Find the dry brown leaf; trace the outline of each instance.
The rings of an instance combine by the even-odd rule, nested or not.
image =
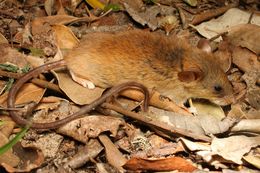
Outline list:
[[[234,47],[232,54],[233,63],[241,70],[245,72],[256,71],[260,69],[260,61],[259,63],[258,58],[255,54],[248,50],[240,47]],[[259,38],[260,40],[260,35]]]
[[[53,25],[52,28],[54,30],[56,42],[57,42],[57,46],[61,49],[71,49],[78,45],[79,44],[79,40],[77,38],[73,33],[70,28],[67,27],[63,25]]]
[[[259,110],[260,110],[260,87],[258,86],[257,85],[257,80],[259,79],[260,73],[259,69],[256,71],[252,71],[245,73],[242,77],[245,81],[247,85],[247,89],[246,98],[248,102],[254,109]]]
[[[209,143],[201,142],[197,142],[191,141],[187,139],[181,137],[180,140],[180,142],[183,146],[183,148],[188,149],[192,151],[209,151],[210,149],[210,145]]]
[[[243,119],[240,121],[232,127],[231,131],[233,132],[238,131],[236,132],[240,131],[245,132],[260,133],[260,119]],[[258,111],[258,115],[260,115],[260,111]]]
[[[245,118],[245,112],[243,112],[242,107],[242,105],[237,103],[238,104],[233,104],[231,105],[231,109],[228,113],[228,117],[244,118]]]
[[[1,164],[1,165],[6,171],[11,173],[12,172],[30,172],[34,169],[40,167],[40,166],[44,161],[44,157],[41,151],[37,149],[32,147],[24,148],[19,144],[21,143],[17,143],[14,148],[15,151],[17,155],[21,160],[18,168],[16,168],[8,164],[4,163]]]
[[[24,68],[27,64],[28,66],[28,63],[25,58],[25,55],[24,55],[16,50],[5,44],[0,44],[0,58],[1,56],[0,60],[0,64],[2,64],[8,62],[16,65],[21,68]]]
[[[249,137],[241,135],[242,136],[233,136],[226,138],[221,138],[223,139],[218,138],[214,138],[211,145],[212,152],[215,154],[217,154],[228,160],[232,161],[237,164],[242,164],[242,160],[243,155],[249,152],[251,148],[255,147],[259,145],[260,145],[260,136],[253,137]]]
[[[0,44],[5,43],[3,44],[8,44],[8,40],[0,33]]]
[[[246,85],[244,82],[232,82],[233,89],[234,93],[236,96],[236,100],[238,100],[244,96],[245,95],[247,86]]]
[[[4,115],[0,115],[0,120],[4,121],[3,122],[2,126],[1,124],[0,127],[0,132],[6,136],[7,137],[9,137],[11,135],[14,128],[15,124],[12,120],[11,117]]]
[[[219,62],[219,64],[226,73],[230,68],[232,63],[231,53],[228,48],[228,43],[226,42],[221,42],[219,46],[217,51],[215,52],[214,53],[214,54],[217,58]]]
[[[39,17],[32,21],[32,34],[35,35],[42,33],[45,29],[43,26],[45,22],[51,25],[58,24],[63,25],[61,24],[66,24],[78,21],[89,21],[89,22],[94,20],[96,19],[91,19],[90,17],[86,17],[78,18],[73,16],[65,15],[54,15],[56,16]]]
[[[48,16],[51,16],[52,14],[53,8],[55,1],[53,0],[46,0],[44,3],[44,7],[46,12]]]
[[[69,23],[78,19],[77,17],[66,15],[56,15],[54,16],[40,17],[35,19],[34,21],[33,19],[31,26],[32,24],[32,34],[34,35],[42,33],[44,29],[43,24],[45,23],[49,23],[50,25],[59,24],[65,24]]]
[[[256,148],[254,152],[254,150],[247,155],[243,157],[244,160],[257,168],[260,169],[260,148]]]
[[[36,149],[41,151],[41,152],[45,158],[52,158],[56,156],[57,156],[58,151],[62,141],[63,141],[63,136],[60,135],[53,132],[49,132],[51,133],[45,133],[41,135],[36,139],[38,140],[30,140],[30,137],[27,141],[26,138],[21,141],[22,146],[27,148],[29,147],[36,148]]]
[[[171,155],[172,155],[183,150],[182,146],[179,145],[175,143],[167,141],[167,140],[155,134],[150,134],[149,132],[145,134],[140,131],[140,129],[137,129],[132,126],[128,124],[127,125],[129,126],[126,126],[127,128],[126,132],[128,137],[124,137],[117,141],[116,143],[121,149],[131,153],[131,157],[135,157],[139,158],[139,157],[143,158],[152,157],[158,158],[165,157]]]
[[[225,163],[230,163],[231,161],[238,164],[242,164],[241,158],[242,160],[243,155],[250,151],[251,148],[255,147],[260,144],[259,141],[260,140],[259,136],[254,137],[250,137],[239,135],[241,136],[233,136],[225,138],[214,138],[211,145],[207,143],[195,142],[187,140],[188,139],[181,138],[181,141],[185,148],[188,148],[189,150],[194,152],[201,157],[210,164],[216,166],[214,167],[226,168]]]
[[[17,32],[14,37],[13,40],[16,42],[21,44],[22,45],[30,45],[32,44],[32,40],[31,27],[30,23],[29,23],[25,25],[24,29],[21,29],[23,30]]]
[[[239,46],[247,48],[252,51],[258,55],[260,55],[260,47],[257,41],[255,40],[260,40],[260,26],[251,24],[240,24],[242,25],[237,25],[233,27],[231,27],[229,33],[227,34],[227,38],[229,42],[236,46]]]
[[[41,109],[35,112],[33,116],[33,121],[40,123],[49,122],[53,122],[57,120],[58,119],[62,119],[69,116],[74,113],[78,111],[79,111],[80,108],[67,101],[63,100],[62,100],[58,106],[57,108],[53,110],[49,109]],[[57,106],[55,103],[54,107],[56,107]]]
[[[67,72],[55,72],[55,75],[58,81],[59,85],[59,86],[61,89],[71,100],[77,104],[82,105],[88,104],[95,100],[101,96],[104,90],[105,89],[103,89],[96,87],[94,88],[96,89],[89,89],[82,86],[73,81],[70,76]]]
[[[174,8],[170,6],[165,6],[161,4],[160,6],[155,6],[147,7],[145,11],[141,10],[141,8],[142,6],[134,4],[129,1],[130,2],[125,2],[124,5],[126,11],[135,21],[144,26],[146,25],[152,30],[154,30],[160,27],[164,27],[159,25],[165,22],[159,21],[161,20],[163,16],[172,16],[174,13]],[[175,25],[176,23],[174,22],[171,24]],[[160,16],[162,17],[157,17]]]
[[[216,18],[211,19],[210,21],[204,22],[199,25],[198,25],[195,27],[198,32],[205,37],[209,39],[221,33],[228,31],[231,27],[241,24],[245,24],[249,22],[250,16],[251,15],[249,11],[244,11],[237,8],[231,8],[223,15],[215,19]],[[253,15],[251,22],[257,25],[260,25],[260,16],[258,15]],[[220,40],[219,38],[218,41]]]
[[[148,139],[149,143],[151,147],[150,146],[146,152],[145,150],[147,158],[148,157],[154,157],[158,158],[167,156],[172,155],[176,153],[184,150],[183,147],[182,147],[175,143],[171,142],[168,141],[161,137],[154,134],[148,137]]]
[[[41,101],[41,103],[54,103],[62,101],[60,100],[67,101],[66,99],[54,96],[49,96],[47,97],[43,97]]]
[[[43,96],[45,91],[46,90],[42,88],[37,86],[37,85],[31,83],[27,83],[23,85],[23,86],[18,93],[16,99],[15,103],[17,104],[28,103],[33,101],[34,102],[39,103],[39,102]]]
[[[70,7],[73,12],[74,12],[74,11],[78,5],[83,1],[81,0],[71,0],[71,2]]]
[[[68,100],[61,98],[53,96],[49,96],[47,97],[43,97],[40,102],[35,109],[36,110],[46,109],[47,110],[53,110],[58,108],[58,107],[61,103],[61,101],[67,101],[68,103]]]
[[[247,113],[247,115],[246,115],[248,119],[260,119],[259,117],[260,113],[260,110],[257,110],[253,108],[251,108]]]
[[[103,149],[103,147],[97,139],[90,139],[88,143],[82,148],[80,148],[78,152],[67,162],[64,164],[64,168],[74,168],[72,169],[78,168],[82,166],[92,158],[95,158]]]
[[[163,171],[170,171],[177,170],[181,172],[191,172],[197,169],[197,168],[192,165],[191,163],[180,157],[170,157],[172,158],[158,159],[150,159],[134,158],[130,159],[124,166],[124,168],[137,171],[138,170],[144,170]]]
[[[231,126],[235,123],[235,119],[226,118],[222,121],[217,118],[210,115],[191,116],[189,115],[175,114],[177,113],[162,110],[155,108],[151,107],[150,106],[148,115],[153,119],[155,120],[162,121],[169,124],[170,125],[192,132],[196,134],[217,134],[222,133],[228,131]]]
[[[7,164],[14,167],[18,165],[20,161],[19,157],[17,157],[14,153],[13,155],[13,151],[14,150],[10,149],[9,150],[4,153],[4,154],[0,156],[0,165],[4,163],[5,164]],[[4,145],[9,142],[8,137],[10,136],[5,136],[0,130],[0,147]]]
[[[57,132],[71,137],[81,142],[86,143],[87,143],[88,139],[91,138],[95,138],[101,133],[105,131],[110,131],[114,137],[117,133],[119,126],[124,124],[122,123],[124,123],[121,119],[113,117],[103,116],[99,115],[101,116],[88,116],[74,120],[57,129]]]
[[[106,156],[107,159],[109,164],[110,164],[116,168],[121,172],[125,170],[121,167],[127,162],[127,160],[123,155],[113,143],[105,134],[103,134],[99,136],[99,139],[105,148]]]
[[[228,117],[235,117],[241,120],[233,126],[230,130],[233,132],[245,132],[260,133],[260,119],[259,114],[260,116],[260,111],[252,108],[249,111],[244,108],[243,110],[242,108],[242,104],[240,103],[236,103],[238,104],[231,105],[231,109],[228,114]]]
[[[6,92],[1,95],[0,96],[0,104],[2,107],[6,107],[6,103],[8,96],[8,92]]]
[[[260,109],[260,103],[259,105],[260,101],[260,88],[258,87],[259,88],[249,90],[246,95],[247,101],[249,102],[250,106],[251,106],[255,109],[259,111]],[[259,119],[259,116],[258,117]]]

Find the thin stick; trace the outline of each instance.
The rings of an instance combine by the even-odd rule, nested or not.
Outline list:
[[[174,134],[178,134],[184,136],[190,137],[194,139],[210,142],[211,140],[212,139],[204,135],[201,135],[190,132],[186,130],[175,127],[162,122],[156,121],[148,117],[132,112],[129,111],[117,106],[108,103],[104,103],[103,102],[102,107],[113,110],[120,113],[124,114],[126,116],[133,118],[142,122],[146,124],[157,128],[163,131],[169,132]]]
[[[234,3],[236,4],[231,4],[217,9],[211,10],[195,16],[191,23],[191,24],[196,25],[207,20],[211,19],[220,15],[224,13],[231,8],[235,7],[239,4]]]
[[[37,85],[43,88],[47,88],[55,91],[60,93],[64,93],[60,90],[59,86],[48,81],[36,78],[34,78],[29,82],[33,82],[32,83]],[[8,77],[11,78],[18,79],[24,75],[24,74],[19,73],[15,73],[6,71],[0,70],[0,76]]]

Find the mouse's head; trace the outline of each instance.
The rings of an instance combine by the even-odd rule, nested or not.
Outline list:
[[[219,105],[226,105],[234,102],[233,89],[224,71],[220,66],[214,58],[216,58],[211,54],[206,53],[199,50],[193,50],[197,52],[192,54],[191,53],[192,58],[184,58],[182,64],[182,69],[178,74],[178,78],[184,85],[184,89],[189,93],[189,97],[200,98],[204,98],[209,100]]]

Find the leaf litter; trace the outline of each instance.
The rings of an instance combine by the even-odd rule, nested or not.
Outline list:
[[[174,170],[190,172],[197,170],[225,172],[238,170],[242,172],[248,170],[255,171],[259,167],[259,92],[259,48],[255,40],[259,35],[259,12],[252,13],[251,19],[249,12],[236,8],[230,9],[215,2],[192,2],[197,5],[181,2],[161,2],[125,1],[121,4],[122,10],[116,13],[112,12],[104,16],[101,9],[91,8],[88,14],[86,4],[73,1],[67,2],[46,0],[42,8],[37,5],[38,1],[25,2],[13,1],[13,9],[20,7],[31,9],[12,14],[6,9],[1,9],[1,15],[6,19],[13,18],[15,22],[8,24],[14,30],[11,34],[1,29],[3,47],[1,63],[11,62],[21,68],[29,64],[34,68],[52,60],[54,56],[58,59],[62,59],[63,55],[78,44],[78,40],[85,32],[84,28],[91,29],[87,32],[102,30],[114,31],[113,27],[120,29],[120,24],[127,24],[131,27],[139,27],[141,23],[143,29],[162,30],[167,34],[188,32],[189,37],[199,37],[192,28],[181,28],[189,23],[189,17],[195,14],[200,16],[201,24],[194,27],[200,34],[209,39],[219,34],[225,39],[218,45],[212,38],[211,42],[217,45],[215,49],[223,69],[227,72],[236,92],[237,102],[228,107],[222,108],[206,102],[197,101],[189,102],[189,107],[179,107],[168,99],[153,91],[148,114],[140,112],[140,107],[143,97],[142,92],[131,90],[122,92],[119,97],[125,97],[118,99],[114,98],[85,117],[75,120],[55,130],[49,131],[38,131],[31,129],[17,146],[7,152],[4,161],[15,159],[16,163],[9,161],[7,165],[0,161],[3,168],[9,172],[28,172],[34,169],[38,172],[63,171],[77,172],[79,170],[96,172],[101,171],[113,172],[129,170],[142,171],[169,171]],[[24,86],[25,90],[21,92],[17,100],[22,107],[31,101],[39,103],[33,114],[33,121],[48,122],[63,118],[80,109],[80,105],[87,104],[100,97],[104,89],[96,87],[93,91],[85,88],[74,82],[67,71],[56,71],[39,77],[49,84],[50,79],[55,79],[53,85],[59,90],[44,89],[46,85],[35,84],[33,80]],[[24,148],[24,155],[28,156],[30,164],[20,167],[22,158],[18,151],[13,150],[17,147]],[[10,140],[10,135],[19,131],[19,127],[8,130],[6,126],[0,127],[1,134],[7,131],[6,143]],[[6,81],[10,76],[14,76],[12,72],[3,70],[0,80]],[[245,2],[239,6],[256,8],[260,4],[256,1],[251,3]],[[1,93],[1,107],[6,108],[7,93]],[[218,19],[212,19],[216,14],[212,10],[224,7]],[[32,21],[28,16],[33,9],[34,4],[37,11]],[[18,15],[24,16],[23,22],[16,22]],[[32,48],[43,53],[35,54]],[[207,13],[201,13],[203,9],[208,9]],[[7,2],[3,2],[6,7],[11,5]],[[11,46],[5,46],[7,39]],[[21,54],[14,49],[20,48]],[[25,150],[29,146],[34,150]],[[100,1],[93,1],[91,6]],[[78,32],[72,33],[71,28],[74,32],[76,27]],[[116,18],[119,14],[125,17]],[[6,24],[4,20],[2,25]]]

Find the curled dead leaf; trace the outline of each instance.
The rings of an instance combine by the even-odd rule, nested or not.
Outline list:
[[[29,172],[36,168],[38,168],[44,161],[44,157],[41,151],[36,148],[30,147],[24,148],[19,144],[21,143],[17,143],[14,148],[14,150],[17,155],[21,160],[19,167],[14,167],[10,165],[5,163],[1,163],[1,165],[6,171],[11,173],[14,172]]]
[[[123,155],[118,149],[114,143],[106,136],[108,135],[103,134],[99,136],[99,140],[101,141],[105,148],[106,156],[107,159],[109,163],[119,170],[119,171],[123,171],[122,165],[123,166],[126,162],[127,160]]]
[[[42,155],[46,158],[53,158],[58,155],[57,154],[59,150],[60,145],[64,138],[60,135],[53,132],[49,132],[51,133],[45,133],[41,135],[35,140],[25,138],[25,139],[21,141],[22,146],[26,148],[34,148],[41,151]]]
[[[131,158],[123,167],[130,170],[144,170],[163,171],[170,171],[177,170],[181,172],[191,172],[197,169],[197,168],[192,165],[191,163],[184,159],[180,157],[170,157],[172,158],[158,159],[149,159],[135,158]]]
[[[71,123],[66,124],[61,127],[57,129],[57,132],[71,137],[81,142],[85,143],[87,142],[89,138],[95,138],[101,133],[105,131],[110,131],[112,134],[112,136],[116,136],[119,126],[124,124],[122,123],[124,123],[121,119],[113,117],[103,116],[85,116],[87,117],[80,118],[70,122]]]
[[[53,25],[52,28],[54,31],[57,44],[57,48],[58,47],[61,49],[71,49],[79,44],[79,40],[77,38],[69,28],[63,25],[61,25],[55,24],[57,25]]]

